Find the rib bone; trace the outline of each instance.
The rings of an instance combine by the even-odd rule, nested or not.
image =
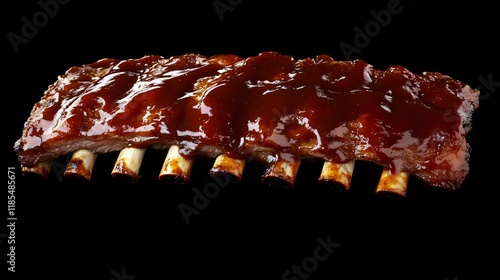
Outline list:
[[[339,184],[344,188],[342,189],[347,190],[350,188],[351,182],[352,177],[355,164],[354,160],[347,163],[341,164],[326,161],[323,166],[320,176],[318,180],[321,183],[334,184],[338,185]]]
[[[283,186],[288,188],[292,188],[295,182],[297,174],[301,161],[288,154],[284,157],[282,156],[268,168],[262,178],[263,183],[272,186]]]
[[[130,148],[125,148],[121,150],[113,169],[111,173],[112,176],[117,177],[122,175],[131,179],[135,181],[139,179],[139,172],[143,157],[145,153],[146,149],[141,149],[129,147]]]
[[[384,169],[382,173],[381,177],[376,190],[376,193],[387,192],[393,193],[404,197],[406,196],[407,186],[410,174],[406,172],[402,172],[394,174],[388,169]]]
[[[75,176],[83,178],[90,181],[92,172],[95,162],[97,155],[92,151],[88,149],[82,149],[73,153],[70,161],[68,164],[64,174],[65,177],[71,176]]]
[[[44,161],[46,162],[41,162],[32,167],[28,167],[24,166],[21,167],[23,175],[24,174],[36,174],[46,178],[48,178],[52,164],[52,162],[50,161]]]
[[[226,155],[219,155],[216,159],[214,164],[209,174],[213,177],[221,173],[225,173],[231,176],[231,182],[238,182],[241,180],[244,168],[246,162],[245,160],[235,159],[230,157]]]
[[[193,160],[182,156],[179,152],[179,146],[173,144],[169,149],[163,165],[159,175],[159,180],[167,180],[172,182],[187,183],[190,179],[190,175],[193,163]]]

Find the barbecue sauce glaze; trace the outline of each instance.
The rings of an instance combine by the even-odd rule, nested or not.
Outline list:
[[[248,159],[255,150],[268,150],[272,157],[318,157],[341,164],[356,159],[376,161],[395,172],[408,171],[439,185],[446,173],[455,173],[458,181],[467,173],[467,152],[459,109],[463,102],[458,94],[466,85],[441,74],[427,72],[417,75],[400,66],[392,66],[383,71],[375,69],[365,61],[336,61],[326,55],[298,60],[272,51],[244,59],[233,55],[220,55],[211,57],[189,54],[167,58],[154,56],[125,60],[103,59],[83,67],[73,67],[46,91],[43,100],[34,106],[40,112],[26,123],[22,138],[16,145],[16,150],[27,166],[31,165],[53,145],[79,139],[94,141],[114,140],[125,141],[128,146],[143,148],[153,144],[179,144],[182,154],[188,157],[200,156],[202,148],[213,146],[233,158]]]

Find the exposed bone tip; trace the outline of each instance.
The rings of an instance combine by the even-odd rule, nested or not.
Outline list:
[[[287,189],[293,189],[294,185],[294,182],[285,179],[281,177],[273,176],[263,176],[262,180],[263,184],[264,184],[271,187]]]
[[[112,173],[112,177],[121,182],[126,183],[135,183],[139,181],[140,177],[140,176],[135,174],[117,173]]]
[[[410,174],[406,172],[393,173],[387,168],[383,170],[381,177],[377,186],[376,193],[379,194],[386,194],[388,197],[387,193],[393,194],[397,195],[401,197],[406,197],[407,190],[407,186],[409,179]]]
[[[221,174],[229,177],[230,183],[236,183],[240,182],[243,174],[244,167],[246,162],[245,160],[237,159],[230,157],[226,155],[219,155],[216,159],[212,168],[209,173],[212,178],[217,178],[221,176]]]
[[[348,191],[350,188],[352,178],[354,169],[355,162],[354,160],[347,163],[343,163],[341,164],[325,161],[318,182],[323,185],[326,185],[337,191],[344,192]]]
[[[323,179],[319,178],[321,179],[318,179],[318,183],[336,192],[345,192],[349,191],[350,187],[335,180],[331,180]]]
[[[44,178],[48,178],[51,170],[52,163],[51,161],[47,161],[45,162],[41,162],[33,166],[29,167],[25,166],[21,166],[21,171],[24,176],[29,176],[34,175],[39,176]]]
[[[158,177],[159,180],[169,185],[185,185],[189,184],[190,180],[189,177],[187,178],[183,176],[175,174],[160,174]]]
[[[300,164],[300,160],[286,155],[286,159],[281,157],[267,169],[262,177],[262,182],[267,185],[272,186],[276,186],[283,187],[291,189],[294,185]]]
[[[137,181],[140,179],[139,172],[140,168],[146,149],[130,148],[125,148],[121,150],[119,155],[112,171],[111,175],[116,178],[125,178],[132,181]]]
[[[212,170],[209,172],[209,176],[213,179],[219,178],[221,177],[225,177],[229,178],[229,183],[234,184],[235,184],[241,181],[241,177],[235,176],[235,174],[229,172],[217,170]]]
[[[134,170],[132,170],[128,165],[127,167],[127,163],[123,161],[120,161],[115,164],[113,171],[112,170],[111,175],[115,178],[122,179],[126,181],[129,180],[134,182],[139,180],[140,176],[138,172]]]
[[[74,152],[69,163],[68,164],[64,173],[65,178],[73,178],[82,179],[88,181],[90,181],[92,173],[92,170],[94,166],[97,155],[90,150],[86,149],[82,149]]]
[[[402,195],[402,194],[391,191],[382,190],[376,192],[376,196],[383,201],[388,202],[390,201],[395,202],[404,200],[406,197],[406,195]]]
[[[190,175],[192,168],[193,164],[193,160],[187,158],[183,156],[179,153],[179,146],[173,144],[169,149],[163,165],[160,172],[159,177],[158,175],[159,180],[166,182],[170,184],[186,184],[190,182]]]
[[[69,171],[68,173],[68,168],[64,173],[63,175],[65,179],[76,180],[86,181],[90,181],[91,174],[83,174],[83,172],[77,172]],[[70,170],[72,170],[75,168],[71,167],[70,166]]]

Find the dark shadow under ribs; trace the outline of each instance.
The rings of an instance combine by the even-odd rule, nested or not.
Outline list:
[[[205,56],[189,54],[166,58],[155,56],[124,60],[103,59],[91,64],[71,68],[48,88],[41,100],[34,107],[14,148],[22,166],[31,167],[69,153],[85,149],[98,154],[133,147],[143,149],[147,147],[161,148],[178,147],[177,153],[187,159],[224,155],[235,160],[257,159],[268,165],[278,162],[294,165],[303,158],[316,157],[333,164],[345,164],[358,160],[367,160],[381,165],[394,174],[405,172],[414,175],[431,185],[454,189],[458,188],[468,173],[469,146],[464,138],[471,127],[472,114],[479,104],[479,92],[463,83],[441,73],[427,72],[418,75],[400,66],[393,66],[380,71],[363,61],[336,61],[325,55],[298,60],[273,52],[266,52],[246,59],[231,55]]]

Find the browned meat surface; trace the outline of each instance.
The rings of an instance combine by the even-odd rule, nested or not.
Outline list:
[[[330,162],[345,163],[354,160],[368,160],[379,164],[395,172],[408,172],[433,185],[449,188],[458,188],[469,171],[468,161],[469,149],[465,137],[471,126],[472,114],[478,106],[478,91],[461,82],[443,74],[431,72],[416,74],[401,66],[392,66],[384,70],[375,69],[364,61],[336,61],[325,55],[297,60],[292,57],[272,52],[265,52],[253,57],[243,58],[232,55],[205,56],[189,54],[167,58],[152,56],[127,60],[103,59],[91,64],[71,68],[47,89],[40,102],[35,105],[15,146],[21,165],[31,166],[80,149],[89,149],[99,153],[121,150],[125,147],[168,147],[174,144],[180,147],[179,153],[187,157],[214,156],[222,153],[238,159],[256,159],[267,161],[271,157],[293,158],[317,157]]]

